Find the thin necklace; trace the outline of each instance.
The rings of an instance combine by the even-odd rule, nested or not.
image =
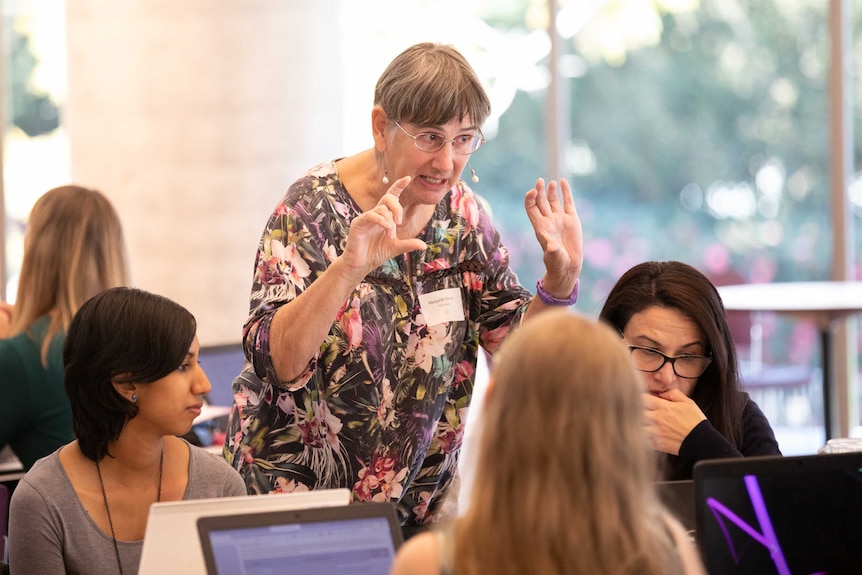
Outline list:
[[[116,539],[109,506],[98,459],[95,462],[99,481],[112,538],[120,575],[124,575],[122,564],[119,553],[117,539]],[[161,501],[161,494],[163,473],[164,453],[164,447],[160,453],[158,486],[157,493],[157,502]]]

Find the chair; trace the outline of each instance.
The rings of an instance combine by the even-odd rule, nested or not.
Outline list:
[[[810,394],[810,384],[815,374],[814,368],[807,364],[780,364],[765,362],[763,355],[763,314],[758,312],[728,311],[726,315],[732,338],[736,346],[742,386],[763,411],[772,425],[798,425],[804,423],[815,411]],[[709,278],[715,286],[746,283],[741,276],[732,271]]]
[[[4,484],[0,483],[0,559],[4,567],[7,561],[6,554],[6,540],[8,532],[8,520],[9,492],[7,486]]]

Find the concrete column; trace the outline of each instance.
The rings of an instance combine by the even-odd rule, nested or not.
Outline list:
[[[72,178],[75,183],[100,189],[116,204],[125,228],[134,285],[170,297],[188,308],[198,319],[200,340],[203,345],[239,341],[247,310],[255,249],[268,215],[289,186],[307,167],[341,154],[342,123],[337,0],[244,0],[240,2],[214,2],[210,0],[67,0],[69,96],[62,118],[70,137]]]

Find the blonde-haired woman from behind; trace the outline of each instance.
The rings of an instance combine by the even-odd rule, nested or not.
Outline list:
[[[97,191],[78,186],[69,185],[51,189],[40,197],[31,209],[24,241],[24,253],[15,304],[0,311],[8,322],[8,336],[0,342],[0,448],[9,444],[27,471],[37,459],[53,452],[73,439],[71,409],[63,387],[62,349],[65,332],[78,308],[89,298],[106,289],[127,284],[128,269],[121,224],[115,209],[104,195]]]
[[[495,359],[481,429],[469,509],[451,524],[408,540],[398,553],[391,575],[456,574],[460,575],[540,573],[544,575],[584,573],[624,575],[703,575],[704,571],[695,548],[678,522],[661,506],[653,486],[654,456],[643,429],[641,377],[632,365],[627,349],[614,330],[581,316],[563,310],[548,312],[523,325],[505,341]]]

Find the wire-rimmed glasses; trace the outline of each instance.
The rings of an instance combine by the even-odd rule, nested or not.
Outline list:
[[[447,139],[441,134],[434,132],[423,132],[415,135],[408,132],[396,121],[393,120],[396,126],[400,128],[403,133],[412,139],[416,148],[422,151],[431,153],[436,152],[443,148],[447,142],[452,142],[453,151],[457,154],[464,155],[469,155],[479,149],[486,140],[480,131],[475,134],[465,134],[457,136],[452,139]]]
[[[636,368],[641,371],[652,373],[660,370],[666,363],[670,363],[675,374],[679,377],[687,379],[696,379],[703,374],[713,359],[708,356],[686,354],[688,355],[669,356],[655,349],[641,346],[629,345],[628,348]]]

